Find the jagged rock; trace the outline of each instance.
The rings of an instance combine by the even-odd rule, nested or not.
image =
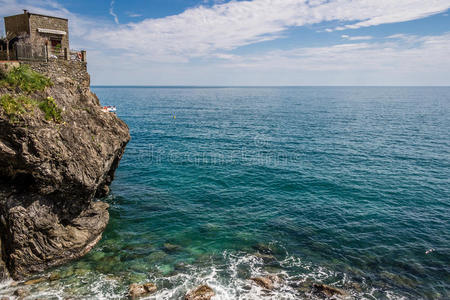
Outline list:
[[[20,288],[16,290],[15,290],[13,294],[15,296],[19,298],[17,299],[21,299],[29,295],[29,291],[25,289],[21,288]]]
[[[125,147],[130,138],[128,128],[115,114],[102,112],[98,98],[89,90],[89,76],[83,63],[57,61],[52,63],[30,63],[33,69],[38,70],[50,77],[54,84],[43,91],[33,92],[27,95],[33,99],[53,98],[60,109],[63,122],[59,123],[47,120],[39,109],[21,115],[19,122],[12,122],[0,106],[0,233],[2,249],[0,260],[0,278],[2,275],[2,259],[5,264],[11,277],[18,280],[30,275],[83,256],[100,240],[109,218],[107,204],[94,201],[95,194],[103,197],[114,177],[114,173],[124,152]],[[7,93],[17,97],[17,90],[1,87],[0,96]]]
[[[7,269],[6,265],[2,258],[2,248],[3,250],[1,238],[0,239],[0,282],[8,278],[9,277],[9,273]]]
[[[249,278],[258,285],[266,289],[271,290],[275,287],[274,286],[279,280],[278,276],[274,275],[270,275],[263,277],[259,277]]]
[[[314,284],[313,286],[313,290],[314,294],[319,295],[326,296],[324,297],[330,298],[334,296],[340,297],[344,297],[348,294],[346,292],[338,288],[331,286],[323,284]]]
[[[206,285],[203,285],[191,291],[186,294],[184,299],[187,300],[209,300],[215,295],[215,291],[214,293],[213,289]]]
[[[156,285],[152,283],[148,283],[144,284],[131,284],[129,288],[129,296],[133,299],[134,299],[150,294],[154,293],[158,290],[157,289]]]

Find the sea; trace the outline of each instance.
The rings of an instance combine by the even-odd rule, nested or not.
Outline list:
[[[84,258],[40,274],[35,278],[54,278],[25,286],[31,292],[29,299],[126,299],[129,284],[151,282],[157,284],[158,292],[143,299],[182,299],[189,290],[204,284],[215,290],[215,299],[319,299],[313,284],[326,284],[344,290],[348,299],[450,299],[450,87],[97,87],[92,88],[103,105],[116,105],[118,116],[128,124],[132,136],[111,187],[111,194],[102,200],[110,204],[110,221],[101,241]],[[265,290],[254,283],[250,278],[277,274],[279,280],[273,290]],[[0,288],[0,295],[7,295],[18,287],[5,281]]]

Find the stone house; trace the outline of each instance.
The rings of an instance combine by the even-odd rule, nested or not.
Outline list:
[[[4,42],[2,48],[8,48],[3,50],[11,51],[13,54],[8,56],[19,60],[29,58],[44,58],[47,60],[51,58],[71,59],[69,36],[68,19],[31,13],[25,10],[23,14],[8,16],[4,18],[6,36],[6,44],[10,47],[6,47]],[[76,57],[81,59],[81,53],[75,53]]]

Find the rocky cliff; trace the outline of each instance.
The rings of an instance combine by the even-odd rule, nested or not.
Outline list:
[[[21,279],[29,275],[80,257],[88,252],[100,239],[109,219],[108,205],[94,199],[106,195],[126,145],[130,138],[128,128],[115,114],[102,111],[97,97],[89,90],[89,76],[84,63],[76,62],[56,61],[48,63],[28,63],[29,67],[21,66],[22,70],[5,79],[5,71],[0,86],[0,241],[1,248],[0,261],[0,280],[8,275],[15,279]],[[34,71],[46,75],[36,79]]]

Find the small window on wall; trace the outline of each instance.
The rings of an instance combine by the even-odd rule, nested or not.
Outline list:
[[[61,48],[62,48],[61,44],[61,40],[51,39],[51,46],[53,50],[54,53],[56,54],[60,54],[62,50]]]
[[[61,48],[61,40],[56,40],[52,39],[51,42],[52,47],[56,48],[60,47],[58,48]]]

